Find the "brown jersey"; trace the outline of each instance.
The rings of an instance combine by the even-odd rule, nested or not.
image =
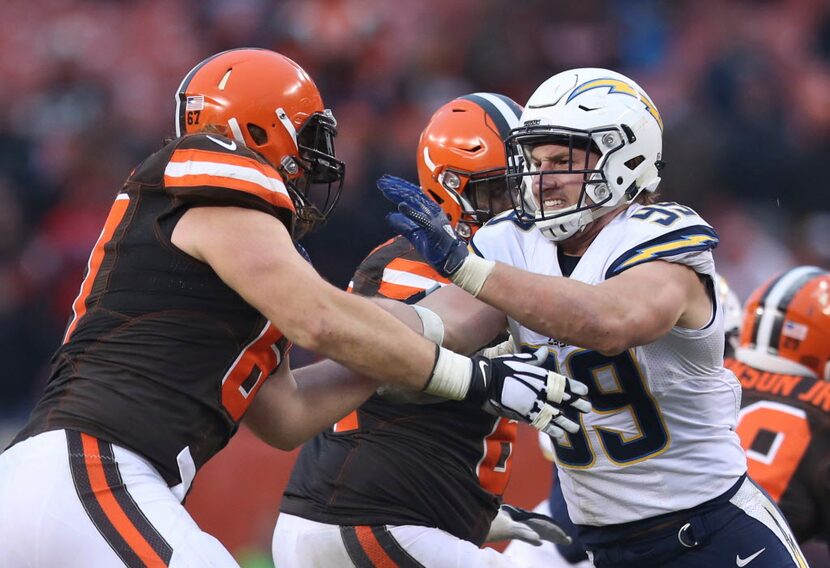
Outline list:
[[[344,525],[413,525],[438,527],[460,538],[479,544],[484,540],[510,475],[512,445],[516,435],[517,422],[495,417],[466,402],[442,402],[431,404],[394,404],[374,395],[358,409],[304,446],[293,471],[281,504],[283,512],[325,523]],[[357,269],[350,287],[361,295],[379,295],[408,302],[417,301],[427,290],[448,282],[427,265],[404,237],[397,237],[375,248]]]
[[[830,382],[818,379],[764,372],[734,360],[726,360],[725,365],[735,373],[741,383],[743,395],[737,432],[747,453],[749,475],[768,492],[778,504],[800,542],[816,537],[828,540],[830,536]]]
[[[156,467],[170,486],[182,482],[177,459],[193,460],[196,470],[227,443],[260,386],[283,359],[289,345],[283,334],[221,280],[207,264],[198,261],[171,244],[173,227],[189,207],[197,206],[233,206],[251,208],[272,214],[290,226],[295,215],[292,202],[276,170],[254,152],[219,135],[196,134],[174,140],[135,169],[119,193],[92,252],[63,342],[53,357],[51,377],[30,418],[13,443],[42,432],[59,429],[78,430],[135,451]]]

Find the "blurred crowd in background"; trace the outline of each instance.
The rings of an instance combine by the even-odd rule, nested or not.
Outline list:
[[[0,422],[24,420],[47,376],[49,358],[58,345],[90,251],[117,190],[130,170],[173,132],[174,94],[183,75],[202,58],[225,49],[244,46],[272,48],[296,60],[311,74],[338,121],[337,155],[348,164],[343,197],[329,226],[304,241],[318,270],[336,285],[345,286],[355,266],[368,251],[391,234],[383,218],[390,208],[373,185],[383,172],[416,179],[414,155],[419,134],[435,108],[458,95],[480,90],[504,93],[522,104],[542,81],[565,68],[585,66],[611,67],[630,76],[649,92],[665,121],[663,197],[695,207],[721,234],[717,265],[741,298],[773,273],[803,262],[830,268],[830,5],[826,0],[577,0],[119,0],[2,0],[0,7],[0,358]]]

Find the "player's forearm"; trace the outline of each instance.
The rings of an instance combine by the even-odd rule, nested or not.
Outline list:
[[[477,300],[455,286],[441,289],[418,302],[418,306],[432,312],[431,335],[425,334],[423,318],[430,317],[426,314],[418,315],[414,307],[388,298],[375,297],[370,300],[390,313],[417,333],[436,341],[432,336],[439,334],[442,338],[441,345],[458,353],[472,354],[495,339],[506,328],[506,320],[504,314]]]
[[[572,344],[606,353],[618,353],[629,347],[631,331],[625,314],[621,308],[621,301],[603,289],[568,278],[539,275],[520,270],[498,262],[478,295],[479,299],[503,311],[525,326],[541,334]]]
[[[378,388],[378,383],[356,373],[330,360],[325,360],[294,371],[282,370],[268,379],[258,393],[245,418],[246,424],[255,434],[268,444],[286,451],[294,449],[334,423],[364,402]]]
[[[341,363],[356,372],[381,381],[419,389],[423,388],[432,371],[435,360],[435,346],[387,312],[368,300],[332,289],[318,300],[314,309],[301,323],[305,333],[299,334],[302,346]]]
[[[380,296],[374,297],[367,297],[367,299],[384,310],[392,315],[414,332],[423,335],[423,326],[421,318],[417,315],[413,307],[400,301]]]
[[[444,346],[457,352],[468,354],[474,353],[497,338],[506,329],[507,321],[504,312],[482,302],[456,286],[445,286],[418,302],[419,306],[429,309],[440,316],[444,325]]]

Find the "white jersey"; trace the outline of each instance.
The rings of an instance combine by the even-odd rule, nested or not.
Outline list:
[[[745,458],[735,431],[741,391],[735,376],[723,367],[723,313],[719,306],[708,325],[698,330],[675,327],[661,339],[614,356],[607,356],[544,336],[510,320],[513,337],[524,350],[548,346],[550,367],[586,383],[594,410],[582,418],[582,431],[554,444],[561,483],[571,519],[577,524],[601,526],[629,522],[694,507],[727,491],[746,470]],[[656,260],[681,263],[706,276],[714,277],[713,249],[718,243],[716,232],[692,210],[672,202],[653,205],[632,205],[601,230],[569,277],[590,284],[597,284],[639,264]],[[534,226],[518,222],[513,212],[497,216],[475,234],[472,245],[478,255],[543,275],[562,276],[555,243],[545,238]]]

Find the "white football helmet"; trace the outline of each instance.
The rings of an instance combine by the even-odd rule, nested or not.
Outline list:
[[[743,309],[739,298],[729,285],[725,278],[719,274],[716,274],[714,279],[715,283],[715,290],[718,304],[720,305],[724,312],[725,357],[732,357],[739,344],[740,329],[743,317]]]
[[[582,68],[562,72],[545,81],[533,94],[525,106],[519,125],[506,140],[508,159],[508,176],[521,179],[521,198],[516,206],[520,219],[534,223],[545,236],[554,241],[567,239],[596,219],[625,203],[630,203],[643,191],[654,192],[660,181],[663,124],[659,112],[641,87],[625,76],[610,70],[595,68]],[[578,203],[566,208],[546,211],[533,192],[534,176],[563,174],[580,173],[585,179]],[[531,164],[530,153],[536,145],[552,143],[592,151],[600,155],[596,167],[579,169],[572,163],[569,171],[536,170]]]

